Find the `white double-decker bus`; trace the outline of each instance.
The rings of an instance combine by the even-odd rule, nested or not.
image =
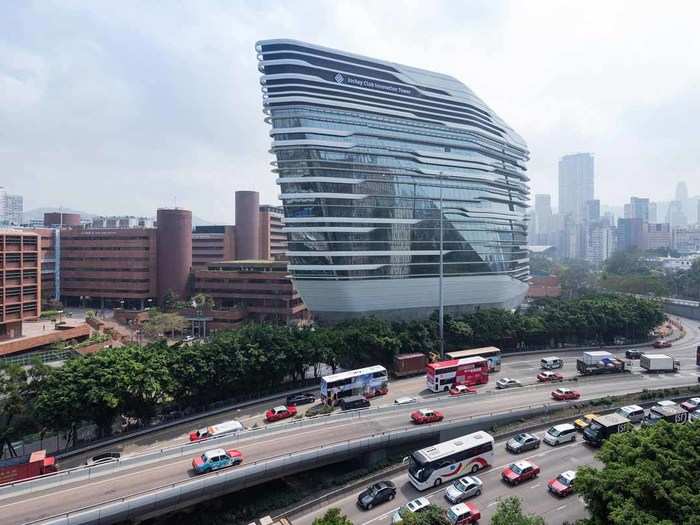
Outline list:
[[[320,389],[322,400],[329,404],[335,404],[345,397],[361,395],[367,398],[371,398],[380,395],[385,395],[388,391],[388,374],[386,368],[380,365],[347,371],[327,376],[321,377]]]
[[[409,459],[409,479],[415,488],[421,491],[438,486],[445,482],[452,481],[461,475],[472,474],[491,465],[494,454],[494,438],[486,432],[480,431],[431,446],[414,452]]]

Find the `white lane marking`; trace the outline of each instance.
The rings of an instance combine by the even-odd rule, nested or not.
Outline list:
[[[543,485],[541,484],[543,483],[537,483],[535,484],[531,486],[530,485],[530,489],[535,489]]]
[[[391,515],[400,509],[402,507],[397,507],[387,512],[369,520],[365,522],[363,522],[363,525],[366,525],[373,522]]]
[[[489,507],[495,506],[494,505],[498,504],[498,500],[494,501],[493,501],[487,505],[487,509]]]
[[[560,511],[566,508],[568,506],[566,505],[562,505],[560,506],[555,509],[556,511]]]

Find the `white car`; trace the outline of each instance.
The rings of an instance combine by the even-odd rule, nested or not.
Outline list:
[[[454,482],[446,491],[444,497],[450,502],[454,504],[459,503],[471,497],[476,497],[481,495],[483,483],[477,476],[465,476]]]
[[[401,507],[397,512],[395,512],[392,518],[392,523],[395,525],[403,522],[403,518],[408,515],[412,513],[419,512],[425,509],[430,505],[430,501],[424,497],[420,497],[408,502],[405,506]]]
[[[407,397],[401,397],[397,398],[394,400],[394,404],[400,405],[411,404],[416,402],[416,398],[405,396]]]
[[[521,387],[522,383],[515,379],[505,377],[500,379],[496,383],[496,389],[504,389],[514,387]]]

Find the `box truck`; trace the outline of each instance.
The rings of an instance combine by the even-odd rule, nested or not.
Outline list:
[[[665,372],[677,372],[680,367],[679,361],[673,359],[673,357],[663,354],[643,354],[640,358],[640,367],[649,372],[656,373]]]
[[[394,355],[394,361],[393,372],[396,377],[404,377],[423,374],[425,373],[427,360],[426,355],[422,353],[411,353],[407,354]]]
[[[0,484],[12,482],[51,473],[58,471],[54,456],[47,456],[46,450],[40,450],[28,455],[0,460]]]
[[[583,433],[583,437],[585,441],[594,446],[601,446],[606,439],[615,434],[626,432],[632,429],[632,425],[628,418],[616,413],[600,416],[597,415],[593,417],[590,423]]]

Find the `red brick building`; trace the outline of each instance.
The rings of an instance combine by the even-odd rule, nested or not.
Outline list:
[[[197,270],[194,274],[194,292],[207,294],[215,300],[217,310],[238,310],[245,313],[245,318],[252,320],[288,324],[304,324],[310,320],[310,315],[291,279],[287,271],[286,262],[280,261],[225,261],[217,263],[210,263],[206,270]],[[215,311],[210,315],[215,318]],[[236,314],[237,321],[240,316]]]
[[[41,296],[40,249],[40,236],[28,230],[0,230],[0,273],[2,278],[0,282],[0,340],[22,336],[22,321],[35,320],[40,316]]]
[[[119,306],[123,300],[126,307],[143,307],[149,299],[157,297],[157,268],[156,229],[132,229],[99,229],[93,230],[71,229],[61,231],[60,240],[60,263],[61,299],[64,304],[94,304],[98,300],[101,306]]]

